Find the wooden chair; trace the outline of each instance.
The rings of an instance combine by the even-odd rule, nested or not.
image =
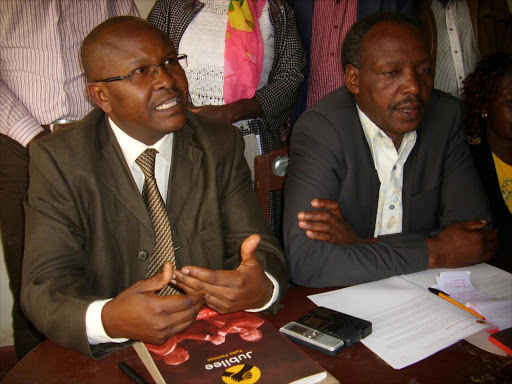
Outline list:
[[[273,151],[265,155],[256,156],[254,160],[255,170],[255,190],[264,215],[268,222],[270,218],[269,199],[269,192],[275,190],[279,190],[283,189],[284,180],[289,160],[289,150],[288,145],[284,147]]]

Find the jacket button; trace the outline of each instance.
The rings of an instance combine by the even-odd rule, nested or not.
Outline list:
[[[143,250],[142,250],[138,252],[137,256],[138,260],[144,261],[147,260],[148,256],[148,252]]]

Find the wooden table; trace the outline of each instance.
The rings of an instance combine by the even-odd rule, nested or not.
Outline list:
[[[512,383],[512,358],[495,355],[484,351],[464,341],[461,341],[416,364],[400,370],[395,370],[360,343],[342,350],[338,355],[331,357],[305,347],[299,347],[334,376],[342,383]],[[34,349],[13,368],[3,380],[1,384],[18,383],[88,383],[133,383],[116,367],[119,362],[124,361],[137,371],[148,383],[152,383],[150,376],[132,348],[119,351],[101,360],[94,360],[74,351],[59,346],[47,340]],[[275,315],[266,315],[267,319],[278,327],[298,318],[316,306],[305,296],[327,290],[296,287],[289,289],[283,301],[284,307]]]

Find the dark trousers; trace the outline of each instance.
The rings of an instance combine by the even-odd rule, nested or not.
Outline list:
[[[24,243],[24,218],[23,199],[28,187],[28,166],[29,158],[27,149],[22,146],[17,142],[0,133],[0,225],[4,254],[10,285],[14,300],[12,312],[15,349],[19,360],[40,342],[45,339],[35,328],[21,310],[20,299],[22,262]]]

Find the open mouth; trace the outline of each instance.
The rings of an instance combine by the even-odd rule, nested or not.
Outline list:
[[[414,105],[416,106],[412,106],[402,107],[394,110],[403,117],[408,120],[414,120],[418,118],[421,114],[422,109],[421,109],[419,105]]]
[[[174,98],[168,101],[167,101],[160,105],[155,108],[158,111],[164,111],[169,109],[177,105],[179,100],[179,98]]]

